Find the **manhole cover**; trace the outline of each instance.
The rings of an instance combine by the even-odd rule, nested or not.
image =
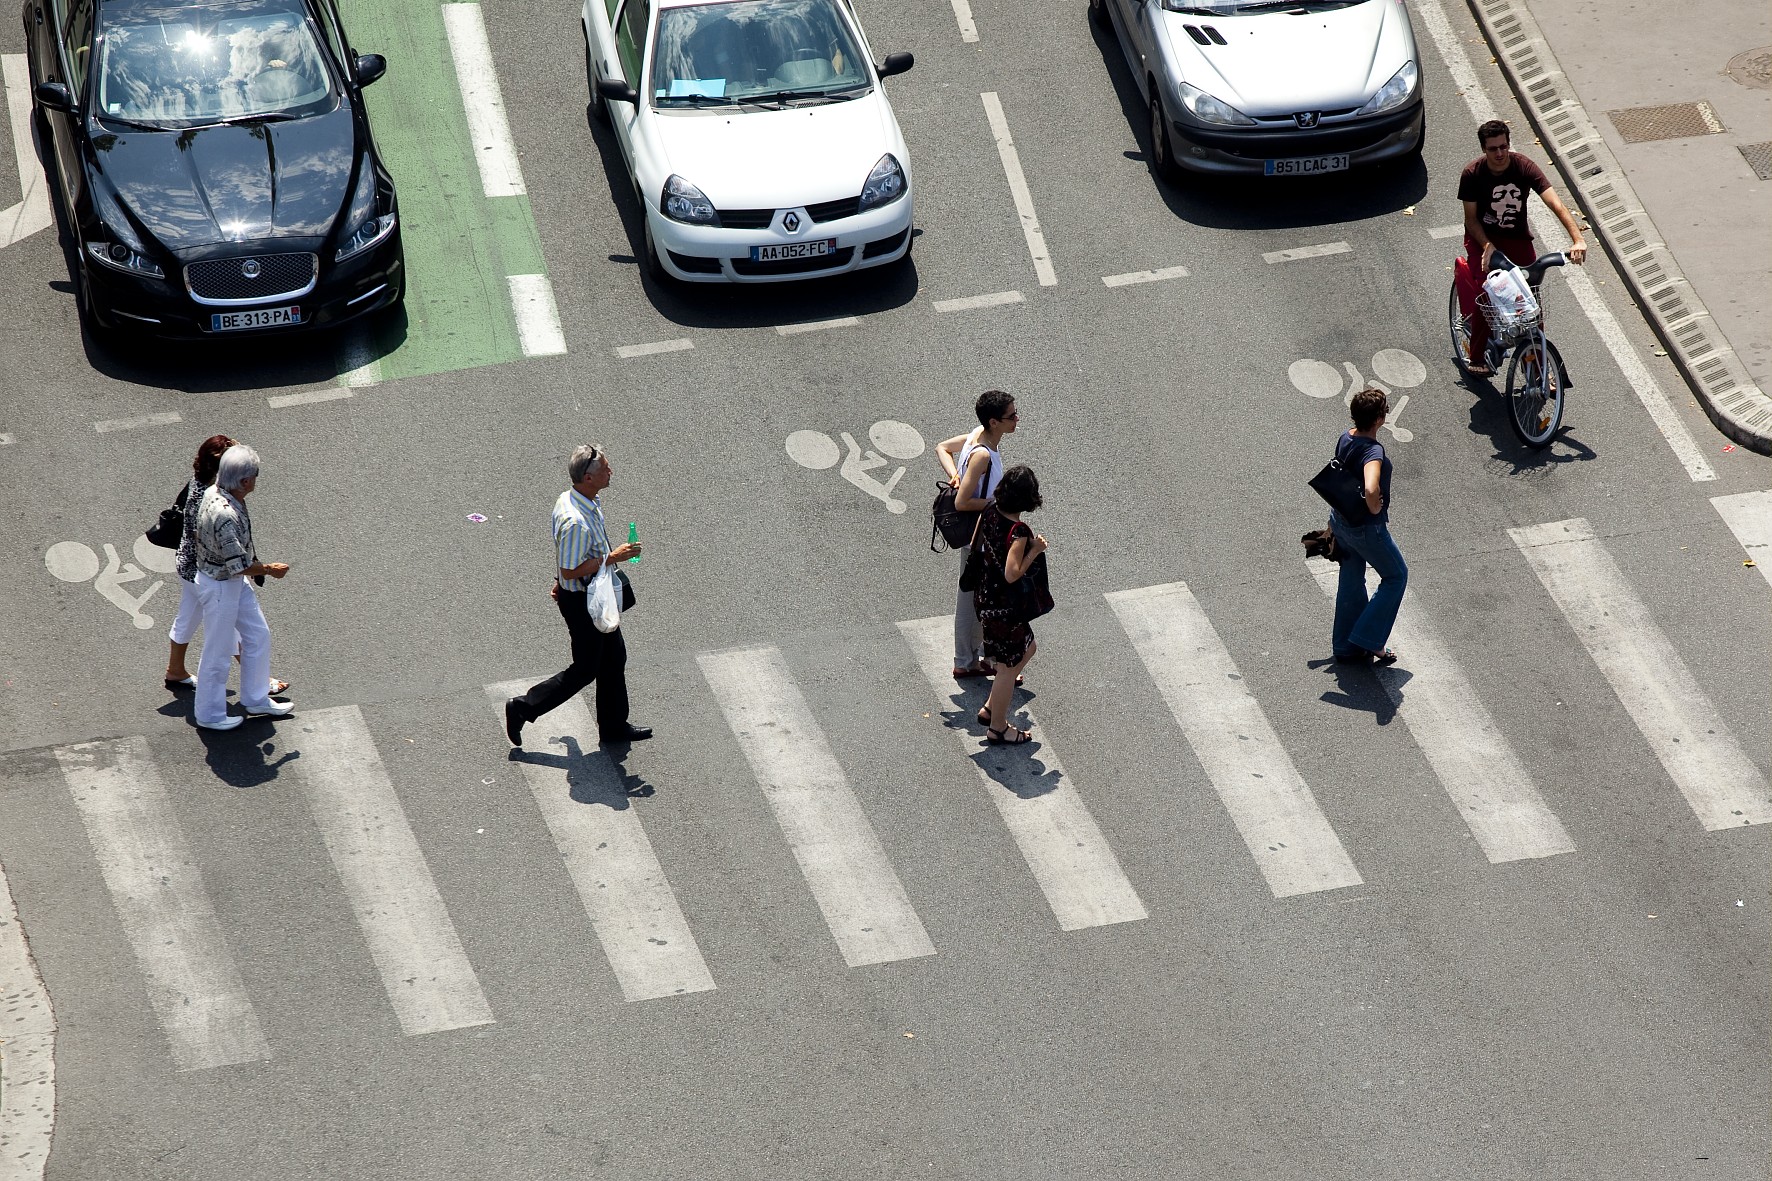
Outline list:
[[[1772,47],[1764,47],[1738,54],[1729,61],[1725,69],[1725,74],[1742,85],[1754,88],[1765,89],[1772,88]]]
[[[1758,144],[1738,145],[1738,149],[1750,167],[1762,181],[1772,180],[1772,142],[1763,142]]]
[[[1621,137],[1629,144],[1722,133],[1725,129],[1720,120],[1706,101],[1672,105],[1635,108],[1608,112]]]

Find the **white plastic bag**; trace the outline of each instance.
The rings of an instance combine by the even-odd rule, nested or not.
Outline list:
[[[620,621],[620,602],[618,584],[613,564],[605,564],[593,578],[587,597],[587,608],[594,625],[600,632],[609,633],[618,629]]]
[[[1525,272],[1516,266],[1507,270],[1491,272],[1484,281],[1484,288],[1493,313],[1493,327],[1506,338],[1537,319],[1538,304]]]

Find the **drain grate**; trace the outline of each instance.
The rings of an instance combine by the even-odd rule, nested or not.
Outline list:
[[[1633,108],[1608,112],[1621,137],[1629,144],[1722,133],[1726,129],[1709,104],[1703,101],[1673,105]]]
[[[1763,142],[1755,144],[1738,145],[1738,149],[1750,167],[1762,181],[1772,180],[1772,142]]]

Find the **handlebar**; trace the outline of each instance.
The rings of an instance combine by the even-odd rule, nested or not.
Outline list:
[[[1527,275],[1531,284],[1536,287],[1541,281],[1545,271],[1553,267],[1565,265],[1568,260],[1563,252],[1553,252],[1539,256],[1533,263],[1522,268]],[[1490,273],[1512,269],[1516,265],[1498,248],[1492,250],[1490,265],[1488,269]]]

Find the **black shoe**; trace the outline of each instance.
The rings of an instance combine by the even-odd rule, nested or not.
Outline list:
[[[518,712],[516,699],[509,699],[505,704],[505,730],[510,741],[515,746],[521,747],[522,743],[521,734],[525,721]]]
[[[653,736],[653,728],[628,724],[620,730],[604,733],[600,737],[600,744],[607,745],[647,740]]]

